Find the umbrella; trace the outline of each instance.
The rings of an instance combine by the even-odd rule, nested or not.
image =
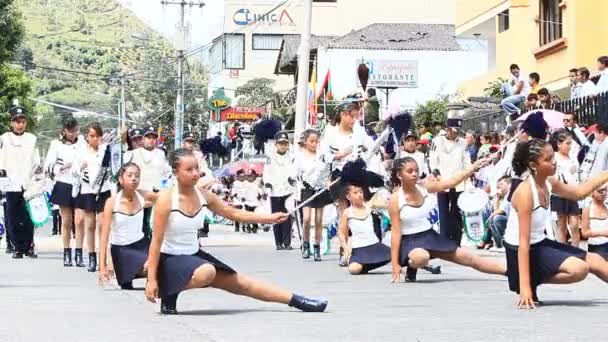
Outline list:
[[[225,166],[221,168],[214,171],[213,173],[214,177],[227,177],[232,175],[231,171],[229,166]]]
[[[245,172],[247,172],[251,170],[254,170],[260,176],[263,172],[264,167],[264,163],[256,162],[253,163],[248,161],[242,160],[232,164],[229,168],[229,169],[232,174],[236,174],[237,171],[241,170],[245,170]]]
[[[528,116],[534,113],[540,112],[543,114],[543,118],[547,124],[550,129],[557,129],[564,128],[563,118],[564,114],[560,112],[552,110],[534,110],[523,114],[515,120],[516,122],[520,121],[522,122],[526,120]]]

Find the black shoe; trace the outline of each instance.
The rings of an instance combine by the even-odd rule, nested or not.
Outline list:
[[[95,272],[97,269],[97,261],[96,254],[94,251],[93,253],[89,253],[89,265],[87,269],[88,272]]]
[[[305,259],[309,259],[311,255],[310,250],[310,243],[307,241],[305,241],[302,246],[302,258]]]
[[[408,266],[406,272],[405,282],[415,282],[416,280],[417,273],[417,269]]]
[[[340,267],[347,267],[349,263],[349,262],[345,256],[344,258],[344,252],[342,247],[340,247],[339,254],[339,261],[338,263]]]
[[[10,242],[10,241],[7,240],[7,245],[5,253],[7,254],[11,254],[15,252],[15,251]]]
[[[293,247],[290,245],[284,245],[282,249],[285,250],[293,250]]]
[[[324,312],[328,304],[327,300],[319,300],[307,298],[294,293],[288,305],[291,307],[294,307],[302,311],[307,312]]]
[[[64,267],[69,267],[73,266],[72,259],[72,249],[70,248],[64,248],[64,256],[63,263]]]
[[[162,298],[161,299],[161,308],[160,310],[162,315],[174,315],[178,314],[177,310],[176,309],[176,303],[178,295],[177,294],[175,295],[170,296]]]
[[[314,257],[314,261],[322,261],[321,256],[320,249],[320,245],[314,245],[313,248]]]
[[[12,257],[14,259],[21,259],[23,258],[23,254],[22,252],[14,251]]]
[[[75,263],[76,267],[83,267],[85,266],[83,262],[83,252],[82,248],[76,248],[75,251],[74,260],[75,258]]]
[[[34,259],[38,258],[38,256],[35,252],[33,248],[30,248],[29,250],[24,253],[24,255],[30,258]]]
[[[434,266],[426,265],[428,266],[424,266],[423,269],[435,275],[440,274],[441,274],[441,266]]]
[[[276,250],[283,250],[283,246],[281,245],[277,245],[276,248]]]
[[[125,282],[127,283],[120,284],[121,289],[124,290],[133,290],[134,288],[132,282]]]

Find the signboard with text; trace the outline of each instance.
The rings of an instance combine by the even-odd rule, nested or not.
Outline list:
[[[236,30],[241,30],[245,27],[252,26],[251,32],[256,33],[295,33],[299,32],[299,23],[303,14],[301,9],[302,5],[286,5],[278,6],[270,4],[227,3],[224,10],[225,15],[224,28],[224,32],[230,32]]]
[[[262,107],[240,107],[229,107],[221,111],[220,116],[220,121],[255,121],[262,117],[262,116],[266,115],[266,108]]]
[[[358,59],[356,64],[357,66],[363,63],[367,65],[369,69],[369,75],[368,88],[418,88],[418,61],[394,60],[368,60]]]

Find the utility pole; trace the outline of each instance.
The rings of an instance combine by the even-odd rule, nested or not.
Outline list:
[[[310,49],[311,45],[310,41],[312,21],[312,0],[304,0],[305,19],[301,39],[299,50],[298,65],[298,79],[296,101],[296,107],[294,139],[298,139],[302,132],[306,129],[307,117],[308,86],[309,78]]]
[[[202,8],[205,4],[201,1],[192,1],[188,0],[174,1],[161,0],[161,5],[179,5],[180,9],[180,15],[177,30],[178,28],[179,37],[177,49],[177,74],[178,86],[176,100],[175,121],[174,119],[175,144],[174,148],[179,148],[182,144],[183,127],[185,106],[184,101],[184,74],[183,70],[184,56],[184,51],[186,48],[188,29],[185,24],[185,6]]]

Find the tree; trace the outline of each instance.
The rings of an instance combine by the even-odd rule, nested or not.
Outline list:
[[[499,77],[494,81],[488,83],[488,87],[486,87],[483,91],[485,96],[498,98],[502,98],[504,94],[502,89],[503,85],[507,80],[503,78]]]
[[[0,65],[13,58],[25,35],[25,29],[21,21],[21,14],[16,10],[12,0],[1,0],[0,5]]]
[[[248,81],[243,85],[238,87],[235,92],[235,96],[237,97],[237,104],[240,106],[264,106],[272,101],[273,107],[277,107],[280,103],[280,95],[274,91],[273,86],[276,81],[265,78],[256,78]]]
[[[415,110],[414,115],[414,120],[417,126],[430,124],[433,122],[445,122],[447,118],[447,107],[449,103],[449,95],[440,95],[438,98],[430,100],[423,104],[418,105]]]

